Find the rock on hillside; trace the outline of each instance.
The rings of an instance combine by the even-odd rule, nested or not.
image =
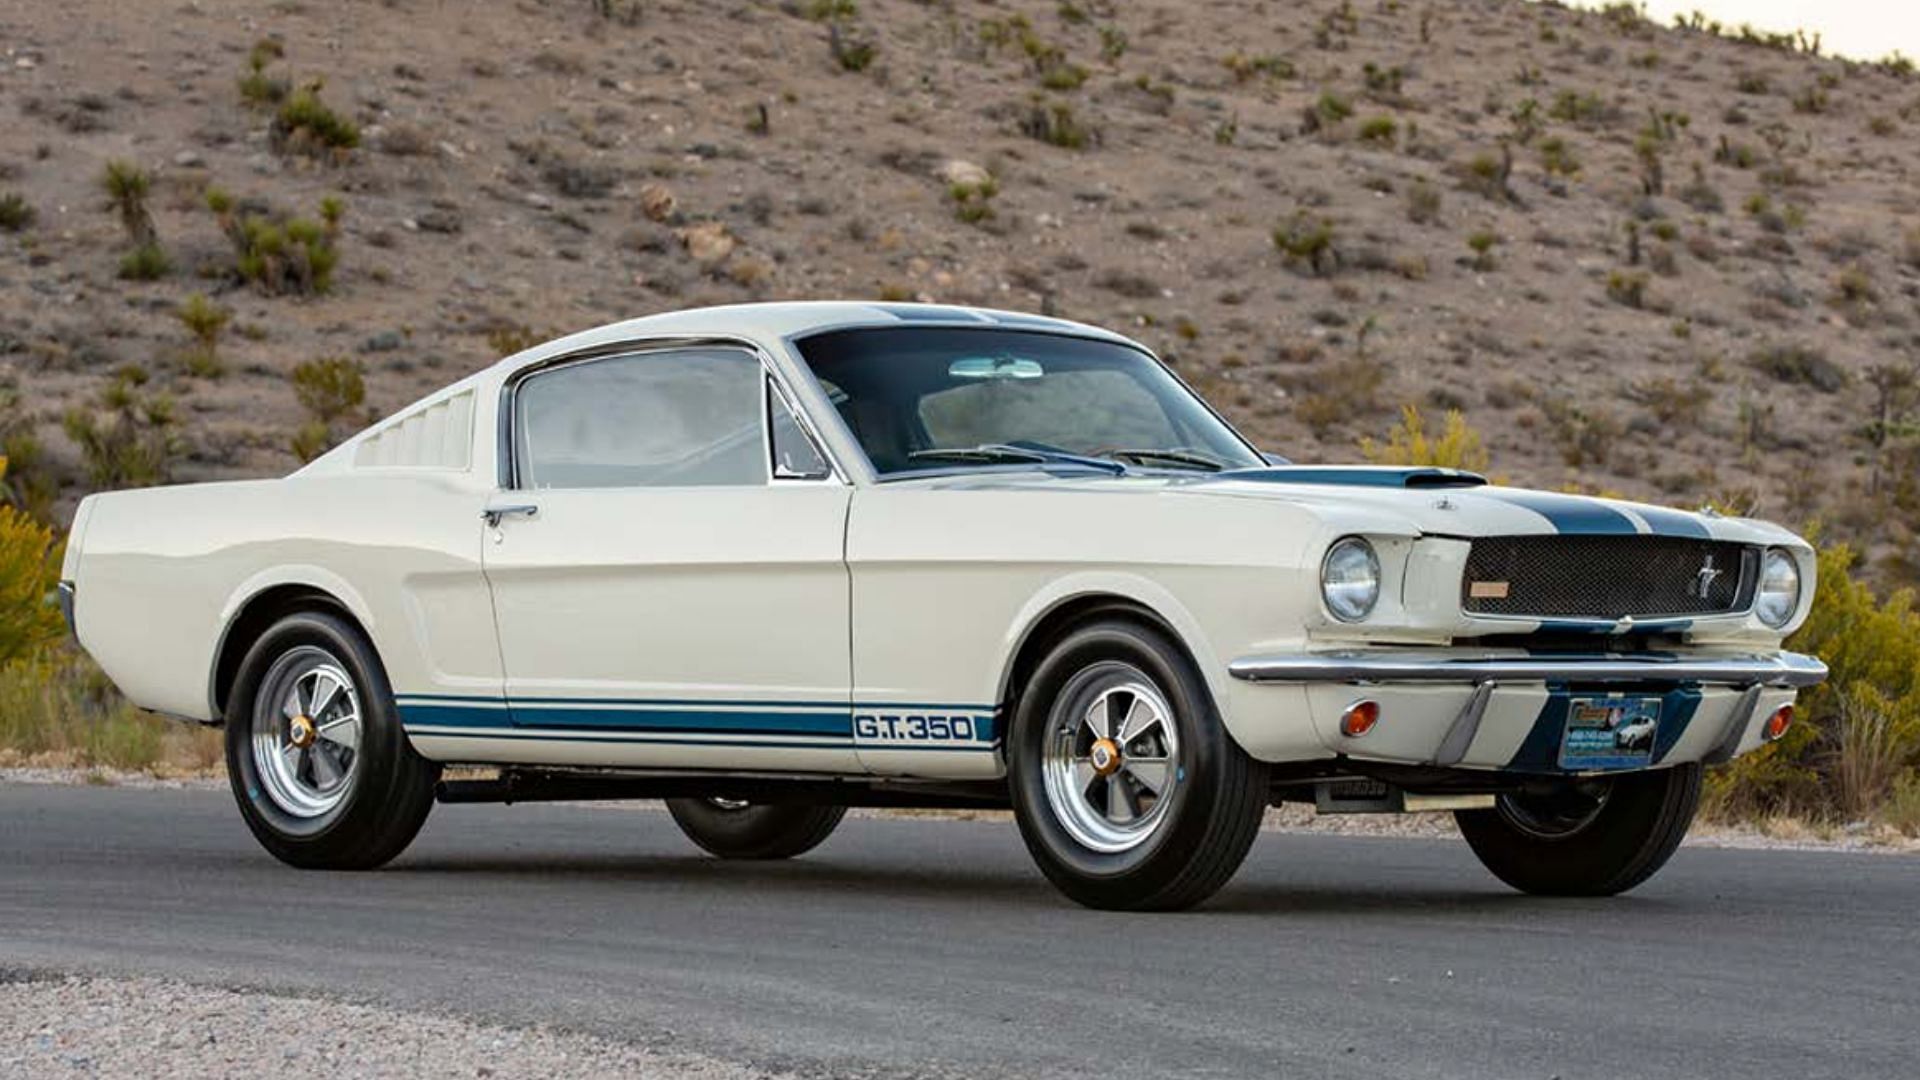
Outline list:
[[[1847,64],[1771,43],[1651,26],[1624,8],[1589,14],[1510,0],[1050,2],[530,0],[476,4],[198,1],[187,5],[13,5],[0,19],[0,374],[13,388],[1,419],[17,486],[57,516],[90,484],[280,473],[362,420],[548,334],[661,309],[755,298],[881,296],[1040,309],[1125,328],[1154,346],[1264,444],[1303,460],[1350,459],[1407,404],[1465,413],[1506,477],[1694,505],[1711,498],[1869,542],[1886,576],[1916,576],[1920,489],[1913,379],[1920,313],[1920,84],[1903,64]],[[110,206],[100,178],[110,160],[145,170],[144,207],[167,264],[155,281],[122,278],[138,220]],[[321,417],[299,403],[294,367],[330,355],[358,363],[367,393]],[[195,291],[231,316],[206,346],[178,316]],[[271,275],[238,256],[265,243],[281,261]],[[116,381],[131,404],[122,418],[99,397]],[[170,423],[145,416],[171,399]]]

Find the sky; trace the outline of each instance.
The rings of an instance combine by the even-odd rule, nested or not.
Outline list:
[[[1748,22],[1758,30],[1785,32],[1800,29],[1821,33],[1823,53],[1870,61],[1882,59],[1896,50],[1920,63],[1920,0],[1645,0],[1648,16],[1664,25],[1671,25],[1674,16],[1698,10],[1730,30]],[[1588,0],[1580,6],[1600,7],[1598,0]]]

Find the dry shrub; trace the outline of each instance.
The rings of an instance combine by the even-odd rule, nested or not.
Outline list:
[[[1294,415],[1320,438],[1334,427],[1380,411],[1379,395],[1389,371],[1383,362],[1365,354],[1356,354],[1331,364],[1317,372],[1287,380],[1295,394]]]
[[[1487,468],[1490,458],[1479,433],[1469,425],[1460,410],[1450,409],[1446,412],[1443,429],[1437,437],[1430,437],[1425,428],[1425,421],[1417,405],[1403,405],[1401,421],[1391,429],[1384,445],[1369,437],[1361,439],[1361,452],[1368,461],[1376,464],[1449,468],[1480,472]]]
[[[121,698],[96,666],[72,649],[53,648],[0,667],[0,761],[41,763],[60,766],[148,771],[157,773],[204,772],[216,769],[222,760],[222,741],[216,729],[172,722],[138,710]]]

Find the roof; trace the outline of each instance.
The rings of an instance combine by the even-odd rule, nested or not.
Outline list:
[[[856,327],[966,325],[1044,331],[1132,344],[1127,338],[1102,328],[1046,316],[963,306],[850,301],[809,301],[756,303],[707,307],[663,313],[596,327],[525,349],[421,398],[343,442],[297,472],[310,474],[338,471],[359,458],[363,447],[406,429],[411,421],[441,405],[477,391],[482,395],[524,367],[570,353],[652,337],[741,337],[777,351],[780,342],[809,333]],[[485,411],[464,418],[463,423],[485,422]],[[403,455],[411,462],[416,456],[410,442]]]

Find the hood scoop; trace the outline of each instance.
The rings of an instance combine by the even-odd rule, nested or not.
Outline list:
[[[1256,482],[1425,490],[1479,487],[1489,484],[1484,476],[1469,471],[1432,467],[1356,466],[1283,466],[1267,468],[1240,470],[1218,474],[1219,478]]]

